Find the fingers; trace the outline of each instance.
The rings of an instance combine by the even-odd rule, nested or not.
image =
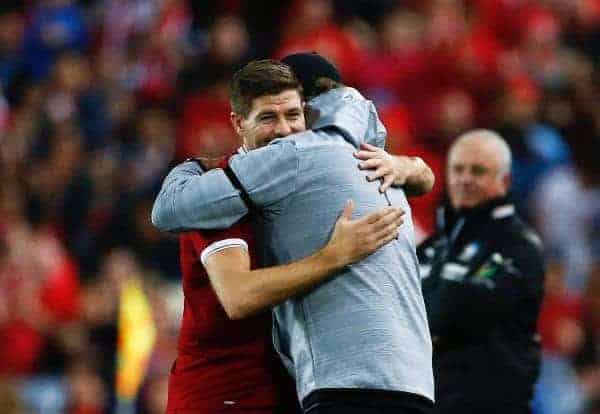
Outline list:
[[[377,243],[379,240],[386,240],[390,237],[394,238],[398,236],[399,227],[405,222],[403,216],[398,216],[393,218],[393,220],[389,221],[372,234]]]
[[[391,175],[391,169],[386,165],[382,165],[373,172],[370,173],[367,177],[367,181],[373,181],[382,177],[387,177]],[[392,179],[394,178],[392,175]]]
[[[377,152],[381,151],[381,148],[379,148],[373,145],[366,143],[361,143],[360,146],[361,149],[369,151]]]
[[[362,170],[372,170],[367,177],[367,181],[371,182],[378,179],[382,179],[382,183],[379,190],[382,193],[394,184],[398,178],[398,174],[394,169],[394,165],[389,156],[382,150],[369,144],[361,144],[362,151],[355,152],[355,157],[361,160],[358,165],[358,168]],[[371,151],[366,149],[373,149]]]
[[[383,160],[379,158],[369,158],[371,159],[366,159],[358,164],[359,168],[359,169],[363,170],[368,169],[375,169],[381,166],[383,162]]]
[[[354,206],[353,200],[347,200],[346,202],[341,216],[346,219],[349,220],[352,218],[352,214]]]
[[[354,156],[358,159],[363,160],[375,159],[379,157],[380,155],[378,152],[361,150],[362,151],[358,151],[354,152]]]
[[[367,215],[357,220],[356,221],[357,225],[370,225],[377,222],[387,215],[396,210],[402,210],[395,207],[389,206],[375,212]]]
[[[371,233],[366,239],[367,243],[366,247],[369,249],[367,254],[371,254],[377,249],[393,240],[398,238],[399,234],[399,227],[403,222],[403,218],[401,217],[381,228],[379,231]]]
[[[383,179],[383,181],[379,189],[381,193],[385,192],[387,189],[391,187],[391,186],[394,182],[394,177],[391,175],[386,175]]]
[[[387,234],[383,237],[377,240],[375,246],[376,244],[376,246],[375,250],[393,240],[397,239],[399,235],[399,230],[397,227],[395,230]]]
[[[399,227],[403,223],[404,219],[405,212],[401,209],[397,209],[385,215],[375,222],[370,225],[371,228],[370,231],[376,234],[377,233],[385,230],[388,226]]]
[[[405,213],[402,209],[395,207],[387,207],[377,212],[364,217],[355,223],[359,226],[364,227],[366,233],[369,234],[375,233],[386,227],[388,225],[396,222],[397,223],[402,220]]]

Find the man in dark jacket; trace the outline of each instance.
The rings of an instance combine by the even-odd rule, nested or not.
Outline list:
[[[516,216],[514,206],[507,198],[510,181],[511,154],[508,145],[497,133],[486,130],[476,130],[460,136],[450,150],[448,162],[448,185],[449,205],[440,210],[438,231],[418,248],[423,289],[434,346],[434,367],[437,412],[444,413],[529,413],[534,384],[538,375],[540,359],[536,326],[543,294],[544,269],[540,242],[532,230]]]

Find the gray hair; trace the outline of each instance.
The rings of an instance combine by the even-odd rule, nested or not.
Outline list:
[[[492,145],[497,149],[500,159],[500,169],[499,173],[503,176],[510,173],[512,162],[512,155],[510,147],[502,136],[493,130],[485,129],[474,129],[476,130],[469,131],[459,136],[453,144],[451,149],[462,143],[472,141],[486,142]]]

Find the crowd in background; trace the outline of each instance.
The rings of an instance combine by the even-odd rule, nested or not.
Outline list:
[[[435,208],[444,198],[444,164],[450,142],[463,131],[484,126],[499,131],[514,151],[512,195],[523,215],[536,227],[544,240],[548,265],[546,295],[539,327],[543,346],[543,365],[534,407],[539,414],[600,413],[600,0],[295,0],[291,1],[79,0],[32,0],[19,3],[3,2],[0,10],[0,405],[3,413],[91,414],[111,412],[115,402],[114,382],[118,293],[122,281],[137,275],[143,279],[153,308],[158,335],[149,370],[137,403],[140,413],[163,413],[165,404],[167,377],[174,355],[182,304],[179,280],[177,239],[154,230],[149,219],[153,200],[169,167],[188,157],[212,159],[227,155],[240,145],[229,124],[228,82],[233,72],[251,58],[280,57],[297,51],[316,50],[336,62],[346,83],[357,88],[375,102],[388,130],[388,152],[422,156],[436,172],[436,187],[429,195],[412,201],[413,212],[422,237],[435,227]]]

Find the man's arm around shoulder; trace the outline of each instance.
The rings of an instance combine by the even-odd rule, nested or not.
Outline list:
[[[168,174],[154,203],[151,217],[153,225],[163,231],[183,231],[193,229],[207,229],[228,228],[249,212],[241,197],[239,192],[221,169],[216,169],[205,172],[197,161],[187,161],[175,167]]]
[[[382,184],[379,191],[385,192],[390,186],[401,187],[403,188],[407,196],[418,196],[423,195],[431,191],[435,182],[435,177],[430,167],[419,157],[413,157],[397,155],[391,155],[384,150],[369,144],[361,144],[360,150],[355,153],[356,158],[360,159],[359,168],[365,170],[372,170],[367,177],[371,181],[381,178]]]

